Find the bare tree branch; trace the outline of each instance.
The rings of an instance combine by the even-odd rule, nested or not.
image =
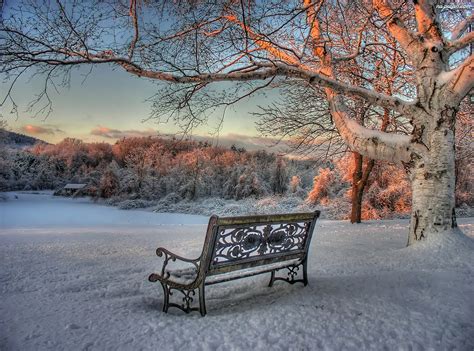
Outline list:
[[[451,40],[456,40],[460,38],[469,27],[470,24],[474,22],[474,13],[469,16],[463,21],[462,21],[456,26],[455,26],[451,32]]]
[[[417,52],[419,48],[420,44],[418,39],[414,33],[406,27],[404,22],[400,18],[399,14],[392,8],[387,0],[373,0],[373,4],[375,8],[386,23],[387,27],[389,31],[392,35],[409,54],[413,54]]]
[[[446,49],[449,55],[451,55],[460,50],[470,45],[474,42],[474,32],[471,32],[456,40],[448,42]]]

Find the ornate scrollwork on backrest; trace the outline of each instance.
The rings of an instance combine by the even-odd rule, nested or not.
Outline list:
[[[264,258],[268,255],[291,252],[303,252],[305,247],[311,221],[303,221],[301,222],[279,223],[268,223],[233,226],[220,226],[217,230],[211,265],[214,266],[238,261]]]

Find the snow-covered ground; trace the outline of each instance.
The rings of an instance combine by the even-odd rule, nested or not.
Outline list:
[[[448,240],[436,241],[405,248],[408,221],[403,220],[368,222],[354,226],[340,221],[319,221],[312,244],[309,263],[309,286],[276,282],[273,288],[267,288],[269,274],[211,286],[207,290],[208,315],[203,318],[197,313],[188,315],[171,308],[169,315],[161,312],[162,293],[160,285],[147,282],[147,276],[160,265],[154,253],[157,246],[162,246],[189,257],[197,256],[202,246],[207,217],[122,210],[91,203],[87,200],[55,198],[47,194],[36,195],[19,193],[16,200],[10,193],[10,201],[0,202],[0,350],[142,350],[195,350],[270,350],[342,350],[383,349],[420,350],[472,350],[474,346],[474,240],[454,236]],[[474,236],[474,218],[459,220],[463,233]]]

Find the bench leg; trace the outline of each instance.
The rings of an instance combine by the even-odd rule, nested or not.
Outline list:
[[[205,282],[203,281],[199,287],[199,309],[201,316],[205,316],[207,312],[206,310],[205,301]]]
[[[307,259],[306,257],[302,263],[303,267],[303,280],[304,286],[307,286],[308,282],[307,271]]]
[[[270,281],[268,287],[272,287],[275,279],[275,271],[271,271],[271,276]]]
[[[279,280],[285,281],[290,284],[299,283],[303,283],[305,287],[308,283],[307,270],[307,261],[305,258],[302,262],[297,265],[295,265],[289,266],[285,268],[280,268],[282,269],[286,269],[287,271],[287,276],[286,278],[280,277],[275,276],[275,272],[281,269],[276,270],[271,272],[272,274],[271,279],[269,284],[270,288],[273,285],[274,281]],[[303,279],[295,279],[298,275],[298,271],[300,270],[300,266],[302,266],[303,270]]]
[[[161,283],[163,290],[164,297],[163,304],[163,312],[167,313],[169,305],[169,299],[170,291],[166,283],[161,282]]]

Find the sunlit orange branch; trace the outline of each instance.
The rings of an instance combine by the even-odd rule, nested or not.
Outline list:
[[[414,2],[415,10],[415,18],[417,22],[418,33],[425,36],[431,40],[434,40],[438,42],[442,42],[442,35],[438,27],[435,23],[436,14],[435,13],[435,3],[430,1],[424,0],[419,0]]]
[[[418,39],[413,32],[406,28],[405,24],[403,22],[391,7],[387,0],[373,0],[373,6],[378,12],[381,18],[385,20],[387,24],[387,27],[390,33],[400,44],[409,54],[415,54],[420,44]]]
[[[241,21],[233,14],[227,14],[223,17],[227,20],[231,22],[239,25],[242,29],[253,41],[258,47],[265,51],[269,53],[275,58],[289,64],[299,65],[300,64],[299,60],[295,58],[288,54],[282,49],[277,48],[274,44],[265,39],[263,35],[255,33],[250,27]]]
[[[324,0],[322,0],[316,9],[310,0],[303,0],[305,7],[306,5],[307,22],[310,28],[309,36],[312,40],[313,51],[314,55],[322,60],[326,59],[325,58],[325,50],[324,46],[321,46],[320,43],[323,42],[321,35],[320,26],[319,20],[317,19],[317,15],[320,9],[324,2]]]

